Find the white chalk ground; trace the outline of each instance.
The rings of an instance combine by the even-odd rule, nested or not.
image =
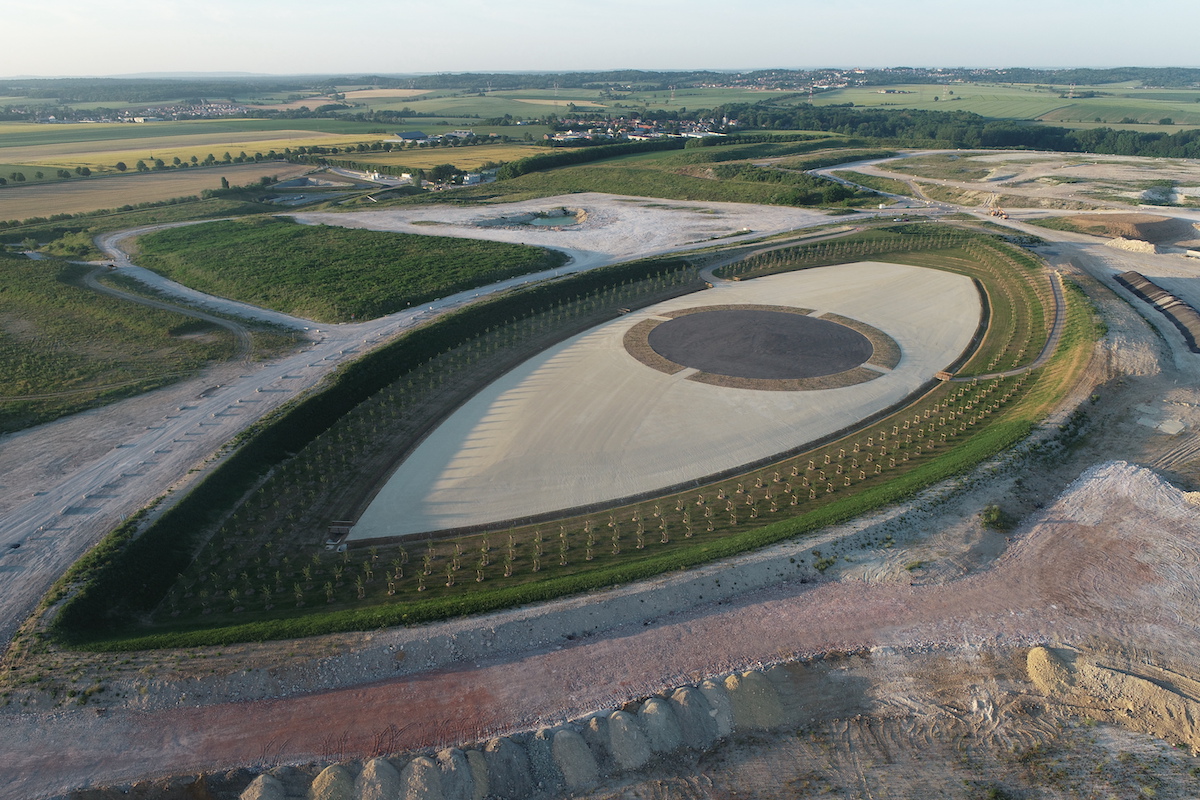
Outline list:
[[[982,312],[977,292],[969,278],[944,271],[865,261],[727,284],[638,311],[575,337],[535,357],[486,388],[435,430],[396,471],[352,530],[351,539],[397,536],[500,521],[618,499],[703,477],[777,454],[841,429],[902,399],[961,355],[976,329]],[[897,369],[865,384],[837,389],[798,392],[733,389],[685,380],[691,370],[667,376],[634,360],[623,348],[624,332],[642,320],[674,309],[732,303],[756,303],[811,308],[817,313],[833,312],[868,323],[890,334],[903,348]]]
[[[287,215],[299,222],[386,231],[462,237],[550,247],[567,252],[573,259],[563,272],[678,250],[711,245],[718,236],[724,244],[738,240],[735,234],[743,230],[753,231],[743,235],[749,238],[835,221],[828,214],[807,209],[714,202],[675,201],[594,193],[578,193],[496,205],[398,207],[350,213],[304,212]],[[586,222],[558,229],[525,225],[509,227],[479,227],[479,223],[523,214],[551,211],[565,207],[586,212]]]

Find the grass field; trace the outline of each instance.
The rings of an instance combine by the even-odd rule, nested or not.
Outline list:
[[[1176,125],[1163,128],[1168,132],[1182,128],[1200,126],[1200,91],[1179,91],[1143,90],[1122,86],[1075,87],[1076,98],[1059,97],[1071,91],[1066,87],[1039,87],[1022,85],[958,84],[942,85],[915,84],[883,87],[865,87],[837,90],[817,95],[814,101],[818,106],[852,102],[857,106],[906,108],[943,111],[967,111],[987,117],[1045,122],[1051,124],[1127,127],[1141,131],[1165,118],[1171,118]],[[1077,96],[1095,91],[1096,97]],[[898,93],[883,94],[883,89]]]
[[[25,186],[10,184],[0,188],[0,219],[8,220],[87,212],[99,209],[112,209],[145,202],[157,202],[179,197],[198,195],[205,189],[219,189],[221,177],[227,178],[231,184],[238,185],[252,182],[263,176],[278,176],[282,179],[302,174],[312,168],[306,165],[273,162],[257,164],[248,164],[107,176]]]
[[[229,358],[235,346],[230,333],[185,316],[130,303],[84,288],[79,279],[88,268],[51,260],[36,261],[0,252],[0,269],[4,275],[0,301],[0,431],[15,430],[173,382],[195,373],[210,360]]]
[[[558,306],[550,318],[521,321],[525,334],[504,327],[441,356],[376,395],[276,471],[221,527],[160,605],[148,638],[110,642],[102,647],[178,646],[305,635],[323,631],[372,628],[477,612],[588,590],[710,561],[801,534],[907,496],[931,482],[968,469],[1020,438],[1050,408],[1084,363],[1096,330],[1089,310],[1072,302],[1062,348],[1051,365],[1031,375],[939,385],[907,408],[841,439],[752,472],[688,491],[548,523],[485,531],[457,538],[377,546],[336,554],[314,548],[312,526],[320,527],[331,464],[370,450],[379,437],[373,430],[408,415],[407,407],[433,403],[440,386],[470,372],[483,355],[549,325],[568,323],[577,312],[574,302]],[[887,249],[898,247],[902,258],[919,261],[924,247],[942,267],[973,269],[984,258],[995,291],[1011,290],[1012,298],[1038,294],[1044,276],[1030,264],[1006,265],[1009,258],[1027,258],[987,237],[904,229],[843,240],[846,256],[887,258]],[[1018,322],[991,331],[978,357],[1028,363],[1044,338],[1044,325]],[[1040,319],[1040,309],[1031,309],[1026,320]],[[295,527],[295,534],[279,534],[277,527]],[[362,481],[346,472],[338,480]],[[820,570],[820,553],[811,554]]]
[[[517,275],[553,268],[566,260],[563,254],[534,247],[467,239],[402,234],[324,226],[308,226],[277,218],[257,218],[158,231],[138,239],[140,264],[194,289],[323,322],[340,322],[378,317],[427,300]]]
[[[787,162],[795,170],[836,163],[836,158],[854,159],[861,151],[840,149],[842,138],[814,138],[810,140],[782,143],[760,143],[645,153],[619,157],[583,165],[530,173],[512,179],[456,191],[443,197],[396,200],[402,204],[429,203],[431,199],[444,202],[479,201],[515,201],[581,191],[588,191],[679,200],[721,201],[801,206],[867,204],[879,196],[862,192],[851,197],[827,198],[824,193],[834,182],[796,172],[756,167],[753,162],[802,154],[805,158]],[[815,150],[828,150],[835,155],[816,155]]]

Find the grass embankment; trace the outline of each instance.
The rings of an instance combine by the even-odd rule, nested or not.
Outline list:
[[[566,261],[563,253],[530,246],[464,239],[383,232],[325,226],[309,226],[278,218],[257,218],[158,231],[138,239],[140,264],[194,289],[323,322],[338,322],[379,317],[434,298],[519,275],[551,269]]]
[[[13,431],[171,383],[193,374],[210,361],[229,358],[236,349],[231,335],[222,329],[179,314],[138,305],[98,293],[84,286],[81,280],[89,268],[55,261],[34,261],[0,252],[0,406],[0,431]]]
[[[877,191],[895,195],[908,196],[915,196],[914,192],[908,184],[901,180],[879,176],[866,174],[850,170],[839,170],[831,173],[835,176],[855,184]]]
[[[861,141],[819,134],[778,141],[732,143],[620,156],[577,166],[561,166],[545,171],[530,172],[498,182],[436,195],[385,201],[380,203],[422,204],[432,202],[511,202],[585,191],[674,200],[757,203],[771,205],[844,207],[866,205],[879,201],[876,193],[852,191],[838,183],[802,171],[881,155],[881,151],[863,151]],[[806,156],[781,163],[782,169],[753,163],[799,155]]]
[[[222,643],[420,622],[555,597],[682,568],[776,542],[899,500],[938,480],[965,471],[1022,438],[1074,380],[1094,337],[1090,309],[1072,300],[1067,335],[1054,362],[1034,373],[973,383],[939,383],[911,404],[840,439],[694,490],[567,519],[452,538],[328,553],[318,543],[331,516],[306,517],[307,510],[321,504],[327,484],[336,482],[413,403],[423,402],[441,376],[472,367],[475,352],[517,341],[528,333],[506,326],[467,341],[435,362],[410,371],[277,469],[240,507],[198,521],[216,534],[195,530],[179,538],[208,544],[179,553],[183,566],[131,558],[114,546],[108,579],[102,570],[83,593],[88,602],[60,613],[61,632],[96,649],[125,649]],[[983,236],[955,235],[951,243],[904,228],[849,240],[879,259],[891,252],[905,258],[921,250],[956,264],[972,260],[972,246],[989,262],[980,281],[993,283],[988,294],[1008,292],[1014,298],[1038,295],[1046,278],[1016,251]],[[981,352],[1032,359],[1048,324],[1035,306],[1029,324],[995,325],[979,344]],[[536,331],[573,316],[571,294],[522,324]],[[831,257],[813,245],[795,249],[793,268]],[[164,539],[184,533],[180,515],[145,536]],[[601,290],[605,302],[626,303],[618,286]],[[138,599],[129,588],[141,580],[159,587]],[[150,625],[129,627],[130,619],[155,608]],[[227,498],[243,496],[253,483],[229,489]],[[782,271],[786,264],[763,262],[763,271]]]
[[[574,304],[580,312],[613,318],[623,309],[679,291],[670,287],[702,286],[687,262],[671,259],[627,264],[593,271],[470,307],[425,326],[339,370],[335,380],[325,390],[285,408],[251,428],[233,454],[213,474],[135,539],[136,527],[132,521],[112,533],[65,577],[52,599],[57,599],[67,586],[83,582],[84,588],[58,616],[58,625],[72,636],[104,635],[104,629],[124,622],[124,613],[140,615],[153,609],[178,575],[195,559],[195,550],[269,472],[285,462],[304,472],[278,478],[304,494],[295,504],[271,505],[270,519],[279,517],[282,526],[268,525],[254,529],[252,548],[285,549],[279,554],[286,566],[297,549],[307,557],[313,545],[313,527],[296,529],[297,520],[310,521],[306,510],[324,500],[326,487],[334,495],[358,478],[354,469],[366,446],[392,443],[389,436],[369,432],[377,425],[389,425],[373,415],[382,401],[390,419],[405,424],[425,406],[444,398],[437,394],[445,382],[455,382],[454,369],[463,372],[504,347],[524,347],[529,338],[513,342],[513,331],[536,335],[554,331],[554,320],[573,326],[579,314],[566,314],[563,307]],[[311,482],[307,466],[318,466],[328,452],[335,461]],[[241,536],[240,518],[221,535]],[[359,415],[346,416],[355,406],[376,395],[376,402],[364,404]],[[304,460],[292,456],[316,438]],[[283,498],[274,483],[268,489]],[[320,437],[336,422],[340,427]]]

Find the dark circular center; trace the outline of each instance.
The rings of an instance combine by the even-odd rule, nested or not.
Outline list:
[[[741,378],[764,379],[786,379],[811,378],[834,374],[859,366],[871,357],[873,348],[869,340],[860,333],[837,323],[800,314],[764,310],[728,309],[700,312],[675,318],[657,325],[649,332],[648,343],[656,353],[678,364],[708,373]]]

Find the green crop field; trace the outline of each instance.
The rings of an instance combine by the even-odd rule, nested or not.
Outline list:
[[[1163,129],[1168,132],[1184,127],[1200,126],[1200,91],[1139,90],[1123,86],[1075,87],[1075,97],[1060,97],[1071,92],[1070,87],[1039,87],[1019,85],[956,84],[945,85],[916,84],[881,87],[860,87],[821,93],[814,98],[814,104],[823,105],[852,102],[857,106],[906,108],[941,111],[965,111],[992,118],[1037,121],[1074,127],[1087,126],[1134,127],[1140,130],[1165,118],[1171,118],[1176,126]],[[1095,97],[1079,96],[1095,92]]]
[[[510,277],[553,268],[566,260],[563,254],[534,247],[477,240],[383,232],[324,226],[301,225],[282,218],[257,218],[164,230],[138,238],[140,264],[200,291],[320,321],[338,322],[378,317],[432,299]]]
[[[1200,106],[1194,99],[1185,101],[1166,101],[1135,97],[1131,98],[1097,98],[1093,100],[1072,101],[1071,104],[1041,116],[1041,120],[1049,123],[1068,122],[1119,124],[1129,120],[1140,125],[1156,124],[1165,118],[1171,119],[1175,126],[1190,127],[1200,125]]]
[[[821,93],[815,96],[814,105],[825,105],[852,102],[857,106],[908,108],[941,111],[966,111],[991,117],[1033,120],[1069,102],[1058,98],[1058,93],[1025,88],[955,84],[948,86],[922,84],[881,87],[860,87]]]
[[[226,487],[227,498],[250,498],[210,527],[208,542],[168,590],[166,576],[153,622],[135,626],[115,619],[117,639],[92,644],[102,648],[189,646],[413,623],[561,596],[695,565],[805,533],[905,497],[932,482],[962,472],[1018,440],[1051,408],[1085,365],[1096,330],[1090,309],[1072,298],[1067,309],[1067,333],[1049,365],[1014,377],[941,383],[902,410],[811,451],[712,485],[555,521],[447,538],[372,546],[331,554],[311,544],[335,506],[324,498],[371,479],[344,465],[370,465],[382,431],[437,403],[436,396],[470,377],[489,356],[560,325],[568,329],[592,308],[642,304],[639,293],[664,286],[661,278],[600,288],[599,294],[573,294],[537,315],[481,333],[397,379],[277,468],[261,485]],[[980,370],[1030,364],[1040,351],[1048,326],[1048,286],[1043,268],[1026,254],[986,236],[915,224],[771,254],[739,268],[746,276],[865,257],[920,263],[973,275],[985,282],[989,296],[1028,302],[1014,320],[989,328],[971,362]],[[95,613],[82,600],[62,614],[66,619],[91,620]],[[103,558],[111,559],[127,532],[115,534]],[[96,638],[97,630],[66,630],[68,637]]]

